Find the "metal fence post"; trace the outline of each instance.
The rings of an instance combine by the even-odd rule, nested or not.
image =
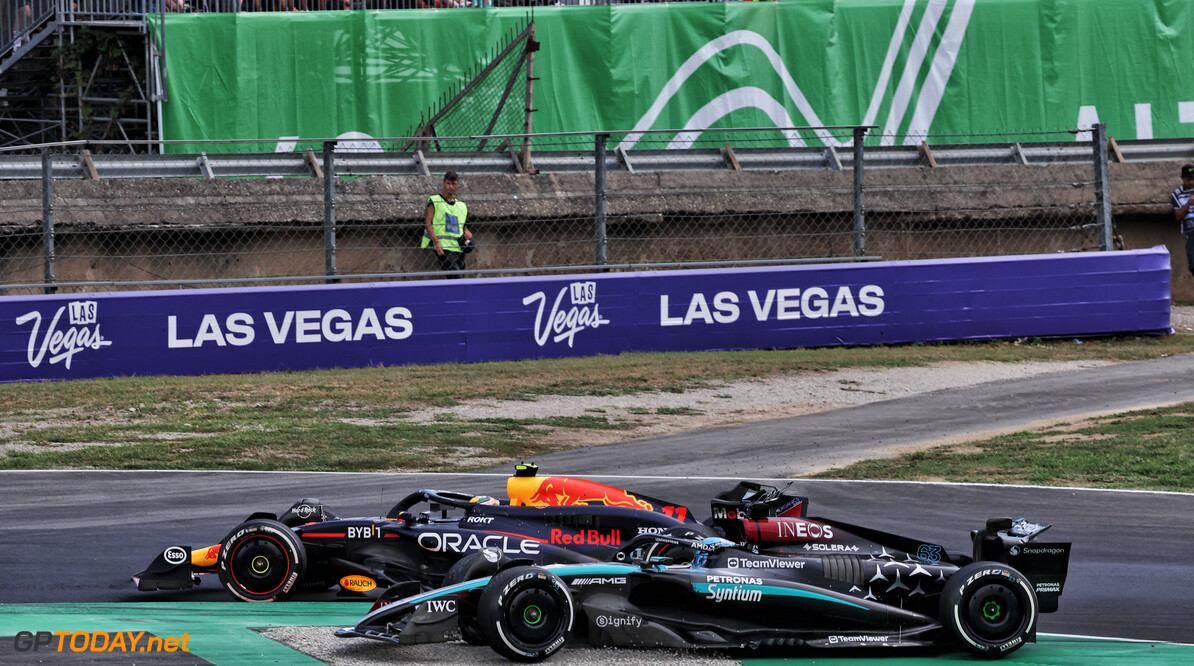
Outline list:
[[[597,134],[595,148],[595,265],[603,265],[607,263],[606,207],[606,143],[610,134]]]
[[[1093,126],[1094,134],[1094,170],[1096,211],[1099,251],[1114,250],[1112,224],[1111,205],[1109,187],[1108,151],[1108,141],[1105,124],[1098,123]]]
[[[53,209],[53,174],[51,153],[49,147],[43,147],[41,151],[42,165],[42,222],[43,268],[44,293],[49,294],[57,293],[56,287],[52,286],[55,281],[55,255]]]
[[[323,170],[324,208],[323,231],[325,255],[325,275],[332,276],[337,274],[336,257],[335,185],[334,154],[335,142],[328,141],[323,143]]]
[[[539,47],[535,39],[535,24],[532,20],[529,26],[528,45],[526,52],[526,59],[527,67],[526,78],[527,82],[525,100],[524,125],[523,131],[526,136],[524,136],[521,154],[521,161],[524,173],[531,174],[536,173],[531,157],[533,102],[533,90],[535,78],[534,73],[534,54]]]
[[[864,182],[864,153],[863,144],[867,130],[863,127],[854,127],[853,132],[853,202],[854,206],[853,229],[853,242],[855,256],[860,257],[864,256],[866,251],[865,242],[865,205]]]

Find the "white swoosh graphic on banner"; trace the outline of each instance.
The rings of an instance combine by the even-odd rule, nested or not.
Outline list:
[[[775,49],[764,37],[752,31],[737,30],[712,40],[700,48],[682,64],[665,85],[648,110],[618,145],[621,150],[630,150],[661,116],[666,106],[690,77],[705,63],[723,51],[736,46],[752,46],[759,49],[782,80],[784,88],[807,124],[814,126],[823,124]],[[957,0],[917,100],[905,144],[914,144],[926,133],[936,113],[953,70],[976,0]],[[785,107],[767,92],[757,87],[745,86],[720,95],[693,114],[685,124],[683,132],[672,139],[667,148],[689,147],[704,130],[723,117],[741,108],[759,108],[779,127],[796,125]],[[950,0],[929,0],[896,88],[884,127],[881,145],[892,145],[910,104],[916,81],[926,58],[939,22]],[[872,125],[881,105],[913,11],[918,0],[904,0],[863,124]],[[853,139],[841,141],[823,129],[814,132],[825,145],[850,146]],[[797,132],[785,132],[785,136],[793,148],[806,145]]]
[[[685,149],[690,147],[704,130],[723,117],[741,108],[756,108],[764,112],[777,127],[793,127],[795,124],[782,103],[774,99],[768,92],[756,87],[745,86],[722,94],[694,113],[681,132],[676,135],[666,147],[668,149]],[[797,131],[788,130],[784,132],[790,147],[802,147],[806,144]]]
[[[786,91],[808,123],[813,126],[822,124],[776,51],[764,37],[752,31],[738,30],[719,37],[705,44],[684,62],[663,88],[652,105],[617,147],[626,150],[632,148],[642,136],[641,132],[650,128],[659,117],[667,104],[699,67],[722,51],[735,46],[753,46],[761,50],[777,74],[781,77]],[[817,135],[825,144],[845,145],[822,129]]]
[[[886,122],[883,128],[883,135],[880,144],[886,146],[894,144],[894,137],[907,110],[916,80],[922,66],[937,25],[946,5],[946,0],[930,0],[915,37],[905,65],[904,70],[896,89]]]
[[[976,0],[958,0],[953,9],[944,34],[935,55],[932,67],[924,83],[904,141],[905,145],[912,145],[918,142],[928,131],[940,103],[956,61]]]
[[[885,96],[893,67],[903,41],[904,34],[910,21],[910,17],[917,0],[905,0],[889,45],[881,71],[873,93],[872,99],[863,120],[863,125],[873,125],[880,105]]]

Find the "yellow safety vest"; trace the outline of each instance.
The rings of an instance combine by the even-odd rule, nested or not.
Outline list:
[[[467,205],[458,199],[452,204],[448,204],[440,194],[429,196],[428,203],[434,207],[434,213],[432,221],[432,228],[444,251],[461,252],[459,241],[463,237],[467,215]],[[421,248],[433,247],[430,237],[424,233],[421,243]]]

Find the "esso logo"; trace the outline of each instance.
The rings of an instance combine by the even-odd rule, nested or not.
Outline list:
[[[176,565],[181,564],[186,561],[187,557],[186,550],[181,547],[174,546],[166,548],[163,554],[163,559],[169,564]]]

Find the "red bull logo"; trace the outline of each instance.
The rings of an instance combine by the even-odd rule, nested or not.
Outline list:
[[[620,530],[614,530],[604,533],[597,529],[582,530],[574,534],[560,529],[551,529],[548,543],[559,545],[592,545],[619,546],[622,542]]]
[[[530,506],[549,506],[600,505],[636,508],[650,511],[654,509],[652,504],[620,489],[588,480],[565,477],[549,477],[541,479],[536,478],[512,479],[526,484],[520,493],[521,497],[515,497],[516,492],[511,492],[511,499]]]

